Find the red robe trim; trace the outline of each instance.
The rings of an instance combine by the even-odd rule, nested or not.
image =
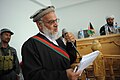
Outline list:
[[[37,36],[33,36],[33,38],[39,41],[45,45],[52,49],[59,54],[69,60],[70,60],[69,56],[65,51],[58,47],[54,45],[43,39]]]

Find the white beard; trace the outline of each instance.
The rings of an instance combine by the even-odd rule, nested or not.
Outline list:
[[[58,38],[58,32],[54,33],[52,33],[54,32],[46,28],[46,26],[43,26],[43,33],[49,37],[50,39],[55,40]]]

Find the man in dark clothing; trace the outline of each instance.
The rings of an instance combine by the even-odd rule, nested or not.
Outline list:
[[[66,43],[65,45],[59,37],[59,39],[55,38],[57,37],[58,29],[58,20],[59,20],[56,16],[54,8],[54,6],[47,6],[49,7],[40,10],[32,16],[29,18],[32,18],[34,22],[36,22],[37,25],[40,32],[36,35],[30,38],[23,44],[22,49],[22,67],[23,75],[25,80],[77,80],[81,72],[76,72],[78,73],[73,72],[73,70],[70,66],[76,59],[76,52],[71,43],[72,41],[75,45],[75,38],[73,34],[69,32],[66,34],[65,35]]]
[[[107,16],[106,19],[107,24],[103,25],[100,29],[100,35],[102,35],[113,34],[117,33],[117,29],[115,29],[114,22],[114,16]]]
[[[0,80],[17,80],[17,78],[19,74],[20,71],[19,66],[19,61],[18,60],[16,50],[12,47],[8,45],[10,44],[8,44],[11,38],[11,35],[13,35],[13,31],[12,33],[9,29],[3,28],[5,29],[1,29],[0,36],[1,41],[0,44]]]

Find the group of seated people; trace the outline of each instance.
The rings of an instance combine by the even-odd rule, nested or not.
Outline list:
[[[120,33],[120,30],[117,24],[118,23],[114,21],[116,20],[113,19],[115,19],[114,15],[110,15],[112,16],[108,16],[104,19],[106,19],[106,24],[105,24],[101,27],[100,27],[99,31],[99,35],[103,35],[114,34]],[[91,22],[89,27],[91,27],[87,30],[82,30],[78,31],[78,39],[85,38],[92,36],[96,33],[94,27],[93,29]]]

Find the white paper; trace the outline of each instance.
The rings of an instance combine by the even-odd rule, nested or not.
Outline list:
[[[97,51],[95,51],[93,52],[83,56],[81,60],[79,66],[78,64],[78,68],[77,72],[80,71],[82,71],[90,65],[96,58],[99,54],[101,52]]]

